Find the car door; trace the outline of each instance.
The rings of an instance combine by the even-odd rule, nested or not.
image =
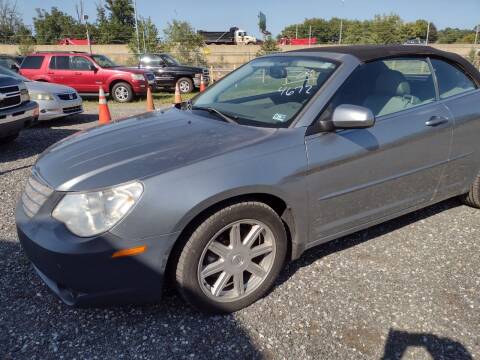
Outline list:
[[[74,80],[73,75],[70,70],[70,61],[68,55],[62,55],[60,56],[52,56],[49,63],[47,73],[54,83],[61,84],[69,86],[73,86]]]
[[[318,243],[390,217],[423,204],[427,204],[433,199],[449,156],[452,133],[452,122],[448,111],[438,101],[431,69],[427,60],[403,58],[371,62],[358,67],[340,88],[320,115],[319,120],[329,120],[336,106],[344,104],[358,105],[370,108],[376,117],[376,124],[370,129],[337,130],[332,132],[314,134],[306,136],[306,148],[309,168],[307,177],[310,215],[310,238],[313,242]]]
[[[478,139],[480,132],[480,91],[475,81],[456,64],[442,59],[431,59],[432,64],[438,84],[440,101],[447,107],[455,120],[451,155],[436,198],[440,200],[467,192],[474,180],[480,169],[480,143]]]
[[[82,93],[93,93],[98,92],[98,86],[96,83],[96,79],[97,71],[91,69],[96,69],[93,63],[87,58],[83,56],[70,56],[70,70],[73,71],[75,88]]]

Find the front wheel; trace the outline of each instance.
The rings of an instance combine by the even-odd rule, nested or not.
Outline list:
[[[124,103],[132,101],[134,95],[132,87],[128,83],[124,82],[117,82],[112,88],[112,97],[115,101],[120,103]]]
[[[286,232],[283,223],[273,209],[261,202],[244,202],[227,207],[212,215],[201,224],[191,236],[181,252],[176,269],[176,280],[179,291],[188,303],[200,310],[211,313],[227,313],[236,311],[248,306],[267,293],[274,283],[284,264],[287,248]]]
[[[182,94],[189,93],[193,91],[194,87],[192,80],[189,78],[180,78],[177,82],[179,89]]]

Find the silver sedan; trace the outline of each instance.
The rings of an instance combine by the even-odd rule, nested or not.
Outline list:
[[[35,81],[30,80],[10,70],[0,66],[0,74],[21,79],[25,83],[31,99],[39,104],[39,120],[49,120],[83,112],[82,99],[75,89],[64,85]]]

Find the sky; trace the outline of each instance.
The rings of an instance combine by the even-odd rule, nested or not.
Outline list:
[[[306,18],[317,17],[326,18],[337,17],[362,20],[371,18],[376,14],[387,14],[394,13],[399,14],[406,22],[422,18],[430,20],[440,29],[447,27],[473,28],[480,23],[480,0],[344,0],[290,0],[286,1],[278,0],[189,0],[173,1],[151,0],[136,0],[139,16],[146,17],[150,16],[159,29],[163,29],[170,20],[175,19],[189,21],[196,30],[223,31],[233,26],[237,26],[260,38],[257,15],[261,11],[267,15],[267,28],[273,35],[277,35],[286,25],[300,23]],[[48,9],[53,6],[73,15],[75,14],[75,4],[78,0],[16,0],[18,8],[23,15],[26,24],[31,25],[36,8]],[[96,4],[103,0],[84,0],[86,12],[93,21],[96,14]]]

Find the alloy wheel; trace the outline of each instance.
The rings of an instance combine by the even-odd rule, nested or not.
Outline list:
[[[260,286],[268,275],[273,265],[276,251],[276,242],[272,230],[264,224],[256,220],[241,220],[228,225],[222,229],[209,241],[200,258],[198,269],[198,279],[200,287],[205,294],[216,301],[227,302],[238,300],[248,295]]]

